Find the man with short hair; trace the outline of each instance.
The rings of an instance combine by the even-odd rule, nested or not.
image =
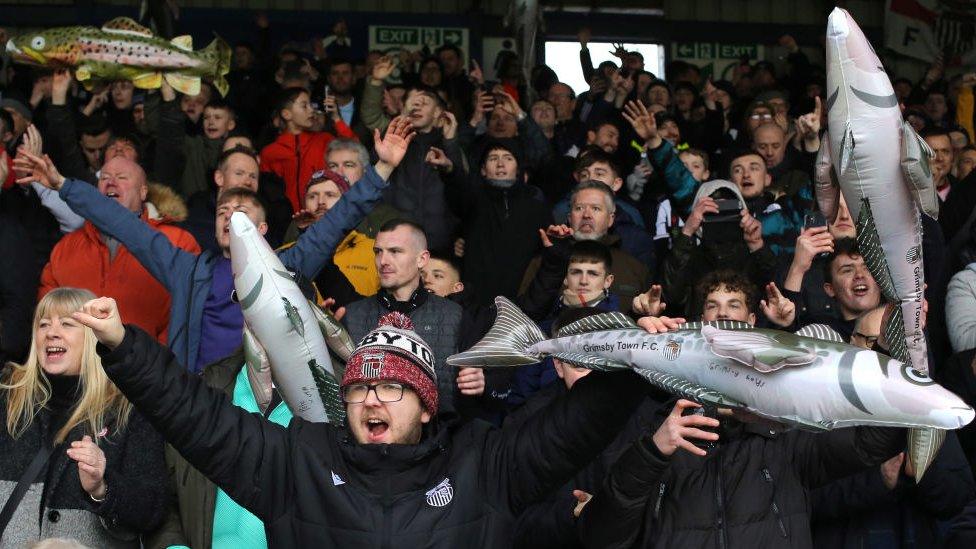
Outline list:
[[[135,323],[162,342],[166,342],[171,300],[169,292],[140,262],[139,253],[132,244],[120,241],[88,220],[82,228],[67,235],[54,247],[49,262],[42,273],[39,299],[55,288],[64,286],[86,288],[98,295],[109,295],[116,299],[120,308]],[[132,224],[136,223],[174,248],[190,254],[199,253],[200,248],[192,235],[174,225],[171,219],[160,216],[155,207],[146,201],[148,189],[144,171],[138,164],[123,158],[114,158],[102,166],[97,191],[86,182],[77,184],[88,186],[93,194],[100,194],[100,199],[117,203],[116,213]]]
[[[853,332],[855,321],[860,315],[880,305],[882,300],[880,288],[868,269],[858,249],[857,242],[849,238],[841,238],[834,242],[834,249],[824,265],[824,291],[836,301],[840,314],[840,318],[828,324],[840,334],[845,341],[849,341]]]
[[[434,366],[438,381],[437,390],[444,410],[455,412],[456,389],[452,370],[445,361],[446,357],[459,351],[458,345],[462,313],[461,307],[452,301],[430,293],[423,287],[421,271],[426,267],[430,256],[427,239],[422,227],[406,219],[393,219],[383,225],[377,235],[373,247],[381,289],[376,295],[349,304],[342,320],[354,341],[359,341],[375,326],[378,319],[389,312],[398,312],[408,316],[413,322],[422,338],[429,344],[436,358]]]
[[[394,208],[383,202],[372,209],[357,227],[349,232],[336,248],[332,261],[360,296],[372,296],[380,289],[379,278],[376,268],[373,246],[378,231],[385,222],[402,215]],[[354,140],[342,138],[337,138],[329,143],[326,152],[326,165],[328,169],[344,178],[350,187],[362,179],[365,169],[369,164],[369,153],[362,144]]]
[[[556,124],[552,141],[555,147],[556,156],[562,156],[574,146],[578,146],[585,137],[585,127],[574,115],[576,107],[576,94],[570,86],[561,82],[555,82],[548,90],[545,99],[554,106],[556,113]]]
[[[547,205],[536,196],[536,191],[525,183],[525,172],[517,152],[508,143],[492,142],[485,146],[483,155],[479,162],[480,169],[477,173],[465,174],[463,167],[452,163],[443,152],[435,148],[428,154],[428,163],[439,170],[445,182],[445,193],[453,211],[465,222],[460,230],[465,242],[464,265],[464,279],[477,302],[489,306],[495,297],[501,295],[513,300],[517,294],[522,273],[535,255],[541,251],[538,234],[552,223]]]
[[[88,184],[62,177],[49,159],[28,155],[20,167],[31,172],[31,177],[59,191],[61,196],[75,212],[89,220],[102,231],[123,243],[139,260],[172,294],[168,338],[169,346],[191,372],[199,372],[202,367],[228,355],[241,344],[243,316],[239,305],[232,301],[233,279],[230,260],[229,223],[232,213],[240,211],[246,214],[262,234],[267,233],[266,214],[259,198],[253,191],[240,187],[224,191],[217,201],[216,236],[220,254],[206,250],[199,255],[176,248],[159,234],[125,213],[125,209],[100,194]],[[283,264],[305,278],[314,279],[341,239],[379,199],[388,178],[405,153],[412,137],[408,123],[399,121],[391,124],[384,138],[374,140],[379,160],[374,167],[367,170],[363,185],[358,185],[343,197],[329,215],[324,216],[299,239],[297,244],[279,254]]]
[[[759,126],[754,132],[752,148],[762,156],[766,164],[767,171],[772,179],[769,190],[778,196],[784,195],[788,197],[793,196],[802,189],[810,187],[811,181],[809,170],[812,166],[813,155],[806,153],[807,158],[799,158],[803,153],[796,150],[787,138],[787,134],[782,127],[774,123],[766,123]]]
[[[621,236],[609,232],[616,219],[616,206],[613,192],[605,183],[589,180],[578,184],[570,198],[570,211],[567,218],[571,236],[576,241],[591,240],[600,242],[610,249],[614,271],[614,276],[611,291],[619,297],[619,309],[624,312],[630,311],[632,300],[649,284],[650,268],[624,250]],[[536,258],[529,265],[523,278],[521,290],[526,292],[531,281],[535,276],[541,263],[540,258]]]
[[[971,180],[964,184],[952,174],[953,160],[954,154],[950,138],[947,132],[940,128],[930,128],[920,133],[926,142],[932,149],[935,154],[929,161],[932,175],[932,179],[941,202],[938,220],[944,234],[946,242],[950,242],[965,225],[976,206],[976,185],[971,184]]]
[[[792,254],[796,239],[803,227],[804,215],[813,205],[812,191],[809,185],[800,188],[791,196],[777,195],[775,190],[770,189],[772,179],[763,156],[753,151],[742,151],[730,155],[731,159],[729,169],[731,181],[737,185],[751,215],[761,221],[763,238],[774,254],[781,255]]]
[[[362,121],[355,92],[356,84],[356,78],[352,61],[346,58],[335,58],[330,60],[326,76],[326,81],[328,85],[328,96],[333,97],[339,116],[354,133],[361,142],[368,143],[371,132]]]

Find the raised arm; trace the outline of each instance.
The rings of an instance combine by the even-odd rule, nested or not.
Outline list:
[[[168,349],[136,327],[123,327],[114,299],[102,297],[88,302],[80,312],[73,313],[74,318],[93,330],[100,343],[97,348],[105,372],[128,399],[187,460],[244,507],[267,523],[289,511],[291,502],[292,480],[290,456],[291,448],[288,430],[234,405],[226,394],[206,386],[202,379],[188,374]]]
[[[391,121],[386,133],[381,140],[378,130],[374,130],[374,146],[379,160],[374,167],[367,167],[363,177],[340,199],[332,209],[300,236],[296,244],[279,254],[284,265],[299,272],[313,280],[331,258],[336,247],[351,229],[356,227],[381,199],[383,190],[388,186],[386,181],[403,158],[414,135],[408,119],[398,118]]]
[[[60,196],[73,211],[93,223],[98,229],[121,242],[157,280],[169,289],[183,279],[196,262],[196,256],[173,245],[164,234],[153,229],[119,203],[99,193],[97,189],[86,182],[64,178],[46,155],[42,158],[25,152],[14,161],[18,168],[30,173],[18,181],[22,183],[37,181],[50,188],[58,190]]]

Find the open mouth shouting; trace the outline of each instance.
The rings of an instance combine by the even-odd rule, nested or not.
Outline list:
[[[385,421],[379,418],[371,417],[366,419],[364,423],[367,431],[367,440],[372,443],[382,442],[389,430],[389,424]]]

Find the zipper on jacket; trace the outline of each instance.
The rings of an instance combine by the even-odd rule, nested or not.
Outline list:
[[[302,189],[303,183],[301,180],[301,147],[300,138],[301,134],[296,134],[295,137],[296,163],[296,194],[301,208],[302,204]]]
[[[508,194],[507,190],[503,192],[503,197],[505,212],[505,219],[509,218],[510,214],[509,207]]]
[[[722,468],[721,459],[719,459],[717,465],[717,472],[716,493],[715,491],[717,510],[718,510],[717,525],[718,531],[717,542],[719,549],[724,549],[727,545],[727,537],[724,505],[723,486],[724,478],[722,474]]]
[[[781,533],[784,538],[788,538],[788,533],[783,520],[780,509],[775,500],[775,487],[773,483],[773,479],[768,469],[764,467],[761,471],[764,480],[770,484],[770,489],[772,490],[771,503],[770,507],[779,527]]]
[[[664,496],[666,489],[666,483],[662,482],[659,484],[658,497],[654,510],[654,518],[659,519]]]

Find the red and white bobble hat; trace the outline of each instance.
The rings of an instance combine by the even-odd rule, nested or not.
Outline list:
[[[378,327],[365,336],[347,362],[341,386],[378,380],[387,380],[403,383],[415,391],[429,413],[436,416],[438,405],[438,396],[433,354],[427,344],[413,330],[413,324],[409,317],[399,312],[390,312],[379,318]]]

